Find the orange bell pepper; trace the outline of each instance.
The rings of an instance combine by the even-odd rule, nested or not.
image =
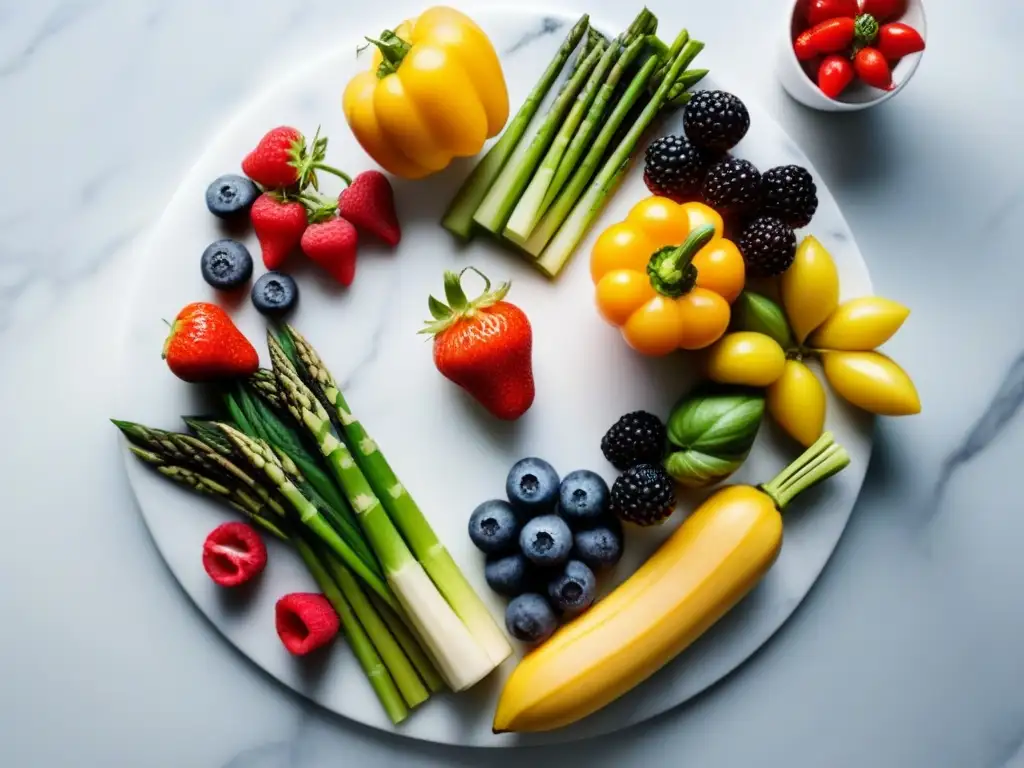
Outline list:
[[[700,203],[678,204],[668,198],[654,196],[638,203],[622,222],[612,225],[599,236],[591,254],[591,275],[596,287],[596,301],[601,317],[620,329],[628,345],[649,356],[662,356],[679,349],[694,350],[710,346],[726,332],[731,318],[731,303],[738,298],[745,284],[745,266],[737,245],[723,237],[723,219],[712,209]]]

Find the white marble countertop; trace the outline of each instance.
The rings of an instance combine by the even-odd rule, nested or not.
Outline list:
[[[0,1],[0,98],[4,115],[0,159],[4,180],[0,209],[0,390],[5,430],[0,567],[0,765],[22,768],[77,766],[288,768],[335,765],[383,766],[560,764],[570,758],[594,765],[804,766],[922,768],[1024,766],[1024,695],[1020,675],[1024,628],[1024,560],[1019,556],[1024,517],[1013,480],[1024,443],[1024,334],[1018,293],[1024,270],[1012,224],[1024,211],[1024,159],[1004,146],[1024,131],[1024,112],[1013,107],[1011,77],[1023,62],[1016,33],[1024,26],[1024,6],[1011,0],[974,3],[928,0],[930,49],[908,90],[874,111],[842,116],[809,113],[782,94],[771,68],[782,0],[650,4],[666,24],[685,24],[708,43],[707,64],[760,99],[807,152],[842,204],[881,292],[913,307],[912,319],[889,347],[918,383],[926,412],[918,418],[880,421],[867,485],[831,564],[794,618],[753,660],[697,701],[639,727],[583,745],[491,753],[426,746],[368,731],[312,708],[256,670],[213,631],[162,565],[130,496],[113,429],[108,424],[125,301],[147,230],[212,132],[282,67],[403,15],[415,5],[398,2],[384,19],[373,6],[334,2],[113,0]],[[579,10],[624,21],[612,0],[571,1]]]

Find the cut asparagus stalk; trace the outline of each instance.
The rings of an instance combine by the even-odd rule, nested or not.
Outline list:
[[[430,692],[435,693],[445,688],[445,684],[433,663],[410,631],[405,621],[392,610],[381,602],[375,595],[369,594],[371,601],[390,631],[401,647]]]
[[[601,161],[613,137],[635,103],[645,95],[645,86],[659,64],[658,59],[650,58],[642,66],[617,102],[611,114],[604,123],[597,137],[590,146],[585,158],[577,168],[561,193],[548,209],[522,248],[532,256],[538,258],[586,189],[587,185],[600,168]]]
[[[311,344],[295,329],[289,326],[286,330],[307,379],[312,382],[321,398],[333,409],[358,466],[416,557],[446,600],[496,665],[504,661],[513,652],[509,642],[482,601],[437,536],[410,493],[399,480],[376,443],[353,413],[336,382]]]
[[[560,129],[544,159],[515,208],[503,233],[508,240],[520,245],[526,242],[544,212],[553,200],[578,161],[618,83],[624,69],[630,65],[639,51],[645,34],[650,34],[657,26],[657,19],[645,7],[627,30],[605,51]],[[600,108],[594,106],[599,99],[603,99]]]
[[[332,578],[342,590],[360,623],[373,640],[374,646],[386,666],[408,707],[414,708],[426,701],[430,694],[409,659],[369,600],[352,573],[329,553],[318,551],[318,558],[326,567]]]
[[[351,605],[310,546],[300,539],[296,539],[296,547],[304,563],[316,581],[321,591],[340,616],[342,630],[349,644],[392,722],[397,725],[408,716],[408,707],[367,632],[357,618]]]
[[[678,77],[703,48],[703,43],[691,40],[683,48],[672,64],[656,93],[609,158],[552,240],[537,263],[541,270],[551,276],[557,275],[578,245],[606,203],[611,191],[620,179],[644,133],[660,112],[671,89]]]
[[[470,238],[473,226],[473,216],[494,182],[519,144],[536,113],[570,56],[588,29],[589,15],[583,15],[573,27],[543,74],[501,136],[476,166],[459,190],[442,219],[442,226],[457,237],[466,240]]]
[[[709,73],[709,69],[696,69],[685,71],[679,76],[670,90],[666,100],[670,106],[680,106],[687,100],[689,96],[686,92],[696,85]]]
[[[604,47],[595,47],[590,53],[558,96],[522,157],[504,167],[473,217],[477,225],[494,234],[500,234],[544,154],[551,145],[560,126],[585,85],[604,51]]]
[[[504,230],[504,236],[515,242],[524,242],[539,219],[546,193],[552,182],[558,166],[565,154],[572,138],[597,94],[598,90],[618,52],[618,46],[612,45],[607,48],[581,91],[538,168],[515,207]]]
[[[362,562],[351,548],[329,524],[313,503],[305,497],[286,475],[280,459],[270,446],[262,441],[251,438],[231,425],[221,423],[220,427],[227,437],[246,458],[253,470],[261,472],[289,503],[297,514],[300,522],[321,540],[376,593],[392,608],[398,607],[395,597],[384,582]]]
[[[322,404],[303,381],[272,333],[268,343],[279,388],[294,418],[314,436],[321,452],[346,495],[383,569],[387,580],[413,627],[431,655],[444,679],[454,691],[465,690],[478,682],[497,666],[444,599],[396,529],[347,447],[332,432],[330,419]]]

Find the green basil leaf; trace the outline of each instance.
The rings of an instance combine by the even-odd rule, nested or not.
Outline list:
[[[706,389],[683,401],[675,408],[670,416],[667,427],[668,436],[671,443],[682,449],[691,449],[715,456],[742,456],[748,453],[757,435],[763,416],[765,405],[763,395],[743,391]]]
[[[665,461],[664,466],[669,475],[681,485],[690,488],[704,488],[722,481],[735,472],[743,463],[745,456],[737,457],[723,457],[710,455],[694,450],[672,452]]]

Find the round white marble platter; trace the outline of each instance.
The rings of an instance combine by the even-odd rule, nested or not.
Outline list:
[[[565,272],[552,283],[521,259],[482,240],[459,249],[436,222],[472,163],[466,160],[425,182],[394,183],[405,236],[396,252],[366,241],[361,249],[356,280],[350,291],[337,287],[298,257],[289,265],[300,284],[301,303],[292,321],[315,344],[343,386],[348,398],[471,581],[501,621],[505,603],[485,587],[481,557],[466,536],[466,519],[478,502],[502,495],[507,468],[522,456],[541,455],[562,472],[589,467],[613,482],[615,472],[599,452],[600,435],[623,413],[642,408],[664,415],[696,381],[686,354],[648,360],[633,353],[595,313],[587,264],[590,245],[600,228],[618,220],[646,193],[639,168],[634,168]],[[735,670],[777,631],[812,587],[839,540],[859,493],[872,447],[872,420],[829,395],[828,425],[853,458],[848,470],[803,497],[786,514],[785,544],[777,563],[755,591],[689,650],[620,700],[573,727],[538,736],[493,735],[490,727],[494,705],[514,658],[469,693],[437,695],[397,728],[390,724],[344,641],[313,658],[297,659],[285,652],[274,631],[273,604],[282,594],[316,588],[298,559],[283,546],[271,541],[269,566],[253,588],[237,592],[215,587],[201,567],[201,544],[207,533],[233,513],[160,478],[125,452],[128,474],[142,513],[163,558],[182,588],[227,640],[266,673],[332,712],[374,728],[432,742],[493,747],[580,739],[625,728],[678,706]],[[257,242],[250,231],[230,232],[205,210],[204,190],[221,173],[238,172],[242,158],[268,128],[288,123],[311,135],[319,125],[330,140],[328,161],[353,173],[374,167],[349,133],[339,105],[346,80],[366,63],[355,57],[360,31],[347,29],[345,42],[273,84],[228,123],[187,175],[154,229],[127,314],[119,417],[169,429],[182,429],[178,416],[210,412],[197,387],[186,386],[169,373],[159,356],[169,320],[188,302],[206,300],[224,304],[267,361],[262,320],[244,293],[219,297],[200,277],[199,256],[207,244],[223,235],[243,239],[259,263]],[[517,424],[498,423],[434,369],[429,343],[416,332],[427,315],[427,294],[441,295],[443,270],[475,265],[496,281],[512,280],[510,299],[526,310],[534,326],[537,402]],[[536,81],[575,18],[512,9],[481,11],[474,16],[500,50],[514,110]],[[809,229],[831,250],[839,267],[843,299],[872,294],[867,268],[833,197],[815,173],[821,206]],[[757,106],[755,95],[733,89],[749,105],[753,128],[735,152],[763,168],[794,162],[815,169],[779,126]],[[750,457],[733,482],[766,482],[799,452],[767,419]],[[628,530],[626,555],[615,571],[601,578],[602,594],[629,575],[676,526],[698,497],[686,497],[669,523],[654,530]],[[727,50],[706,50],[696,64],[712,69]],[[629,22],[623,18],[593,20],[600,28],[618,30]],[[678,128],[678,115],[658,129],[661,134]],[[341,189],[324,175],[326,193]],[[708,78],[701,87],[730,87]]]

